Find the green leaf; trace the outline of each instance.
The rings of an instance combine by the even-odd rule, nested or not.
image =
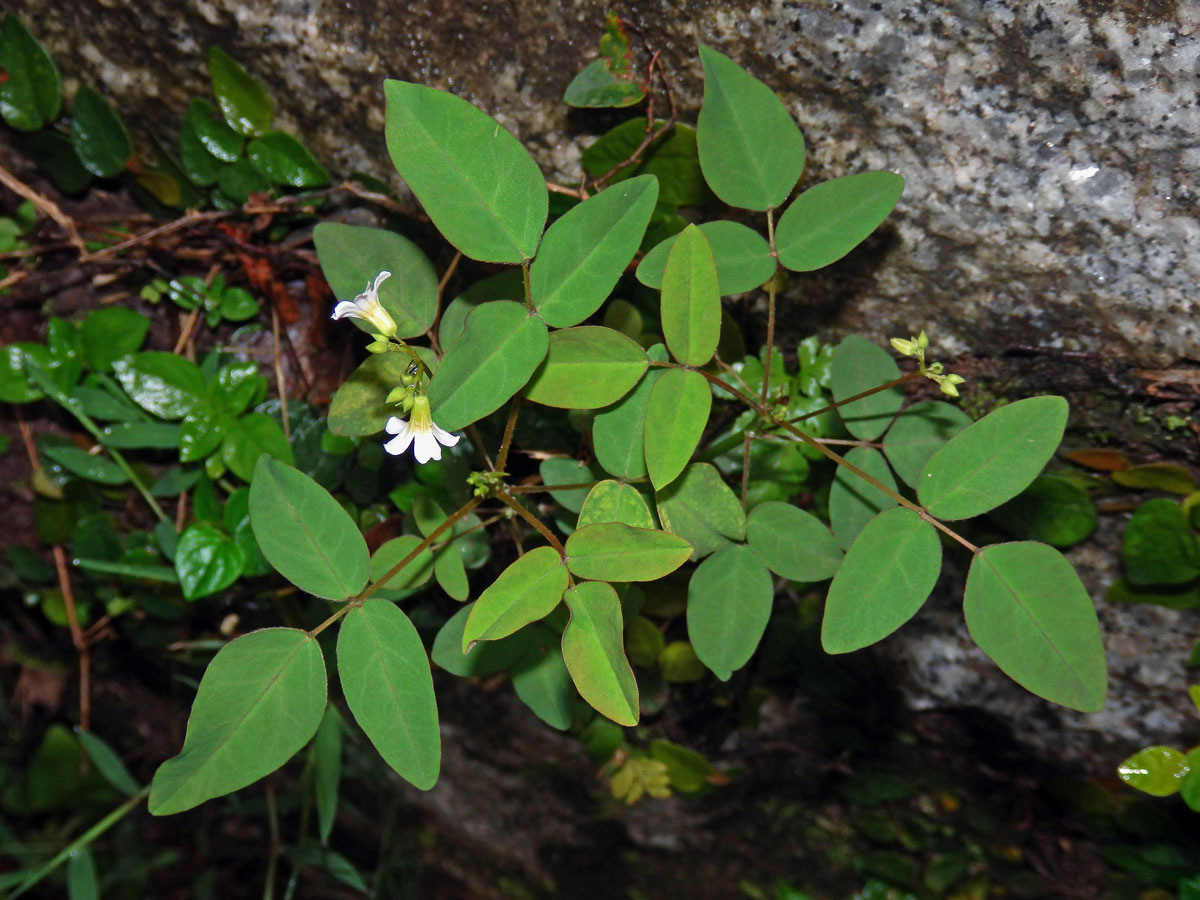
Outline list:
[[[401,378],[411,364],[411,358],[405,353],[371,354],[350,376],[335,393],[330,406],[328,422],[330,431],[337,435],[352,437],[376,434],[382,430],[388,418],[399,413],[400,408],[385,401],[392,390],[401,384]]]
[[[41,450],[42,455],[60,465],[68,471],[86,480],[111,485],[125,484],[129,478],[123,469],[116,463],[103,456],[93,455],[82,449],[71,445],[47,446]]]
[[[250,489],[249,503],[252,529],[264,556],[286,578],[304,591],[326,599],[343,600],[353,596],[365,586],[370,570],[370,561],[366,544],[350,516],[332,496],[306,475],[268,456],[263,456],[256,465]]]
[[[623,165],[612,177],[612,181],[618,182],[634,176],[655,175],[659,187],[659,212],[683,205],[707,205],[716,199],[704,180],[698,159],[696,131],[691,127],[677,122],[670,132],[656,139],[651,146],[641,151],[640,162]],[[647,137],[645,117],[636,117],[615,126],[583,151],[580,162],[585,172],[594,178],[601,176],[630,159]],[[660,129],[667,123],[660,119],[655,122],[655,129]]]
[[[747,520],[746,535],[749,545],[772,572],[785,578],[801,582],[818,582],[833,577],[843,560],[843,552],[829,529],[813,515],[787,503],[772,501],[754,507]]]
[[[596,484],[587,495],[578,515],[577,528],[592,524],[618,522],[637,528],[654,529],[655,522],[643,496],[633,486],[606,479]]]
[[[49,175],[58,189],[65,194],[76,194],[82,192],[92,181],[93,175],[84,168],[69,139],[54,131],[37,131],[27,137],[27,145],[31,156],[37,159],[39,167]]]
[[[1122,563],[1126,579],[1134,586],[1177,585],[1187,583],[1200,576],[1200,546],[1179,504],[1166,498],[1155,498],[1141,504],[1134,512],[1125,530],[1122,546]]]
[[[1033,481],[1059,445],[1067,421],[1068,405],[1062,397],[1042,396],[1018,401],[1001,407],[956,435],[931,457],[922,473],[918,487],[918,496],[931,515],[944,520],[964,519],[989,511],[1017,495]]]
[[[840,403],[849,398],[900,378],[901,372],[890,354],[875,344],[857,335],[850,335],[834,349],[830,372],[831,390],[835,401]],[[874,441],[885,431],[903,401],[902,389],[899,384],[839,407],[838,412],[850,433],[861,440]]]
[[[542,546],[529,551],[512,563],[479,597],[464,628],[462,650],[466,655],[476,641],[498,639],[513,633],[522,627],[545,617],[558,605],[569,582],[568,570],[558,552],[549,546]]]
[[[25,366],[27,357],[43,370],[49,368],[51,361],[49,353],[44,345],[31,342],[21,342],[0,347],[0,400],[12,403],[22,403],[34,401],[42,397],[43,393],[34,386],[26,373]]]
[[[744,540],[746,533],[746,517],[738,497],[726,483],[715,467],[707,463],[697,463],[688,466],[680,478],[656,494],[656,505],[663,529],[687,540],[693,547],[692,559],[696,561],[731,542]]]
[[[543,484],[551,488],[560,485],[587,483],[595,481],[598,477],[591,467],[577,460],[563,457],[551,457],[542,461],[538,468]],[[587,495],[587,487],[567,490],[550,490],[551,498],[571,512],[578,513],[582,507]]]
[[[709,242],[716,268],[720,294],[724,296],[737,294],[756,289],[769,280],[777,267],[766,240],[751,228],[736,222],[718,220],[698,225],[699,230]],[[655,289],[661,288],[668,256],[678,239],[676,234],[661,242],[645,255],[637,267],[636,276],[642,284]]]
[[[1083,541],[1095,530],[1098,520],[1097,511],[1085,488],[1064,478],[1052,476],[1038,476],[1023,492],[1007,503],[991,511],[990,516],[1018,538],[1034,540],[1060,547],[1068,547]],[[1200,575],[1200,567],[1195,573]]]
[[[517,302],[496,301],[480,305],[468,315],[462,335],[447,350],[428,388],[434,421],[446,431],[457,431],[493,412],[522,388],[546,356],[549,343],[546,326]]]
[[[1175,748],[1164,746],[1152,746],[1142,750],[1122,762],[1117,770],[1119,778],[1127,784],[1152,796],[1165,797],[1179,792],[1189,769],[1186,756]]]
[[[272,131],[251,140],[247,148],[247,156],[263,176],[273,183],[298,188],[314,188],[329,184],[329,175],[303,144],[294,137],[284,132]]]
[[[244,570],[245,556],[242,549],[234,540],[215,528],[205,524],[193,524],[188,527],[179,538],[175,553],[174,565],[185,599],[194,600],[219,592],[237,580]]]
[[[804,272],[822,268],[842,258],[868,237],[885,219],[899,199],[906,183],[900,175],[885,171],[871,171],[834,179],[815,185],[799,195],[781,217],[776,232],[776,245],[781,263],[789,270]]]
[[[720,294],[717,283],[717,272],[711,248],[703,233],[694,225],[689,225],[676,238],[669,251],[662,279],[661,322],[666,343],[673,356],[685,365],[702,366],[711,359],[719,341],[721,318]]]
[[[1188,495],[1197,489],[1197,482],[1188,470],[1181,466],[1165,462],[1158,462],[1131,466],[1113,471],[1110,476],[1114,482],[1125,487],[1147,490],[1157,490],[1184,495]]]
[[[632,527],[618,523],[601,523],[579,528],[568,537],[565,545],[568,569],[578,577],[592,580],[631,581],[651,581],[665,576],[686,562],[692,553],[692,546],[682,538],[660,531]]]
[[[57,119],[61,109],[61,86],[58,72],[50,56],[13,12],[5,13],[0,33],[0,68],[7,76],[0,84],[0,115],[10,127],[23,132],[37,131]]]
[[[120,119],[100,94],[87,85],[81,85],[75,96],[70,131],[71,144],[82,165],[93,175],[106,178],[115,176],[124,171],[127,163],[133,155],[132,143]]]
[[[829,589],[822,626],[822,646],[828,653],[846,653],[868,646],[888,636],[911,618],[921,607],[934,587],[941,569],[941,547],[935,528],[907,507],[885,510],[868,522],[851,545]]]
[[[185,416],[178,430],[178,436],[181,462],[191,462],[205,459],[219,446],[232,422],[231,418],[223,412],[207,404],[203,404],[193,413]]]
[[[1060,553],[1047,545],[1027,541],[989,546],[976,554],[969,571],[964,598],[964,614],[973,641],[1008,675],[1032,693],[1061,705],[1087,713],[1103,708],[1107,685],[1106,662],[1097,617],[1090,599],[1074,569]]]
[[[142,789],[112,747],[92,732],[77,729],[76,737],[98,771],[109,784],[127,796],[133,796]]]
[[[327,844],[337,813],[342,766],[343,740],[343,722],[335,704],[329,704],[313,742],[314,782],[318,824],[318,836],[322,844]]]
[[[380,303],[397,324],[397,336],[404,338],[420,336],[434,323],[438,298],[437,276],[425,254],[411,241],[393,231],[323,221],[313,229],[313,239],[324,275],[337,298],[352,299],[369,287],[382,270],[393,274],[381,284],[378,293]],[[354,317],[352,322],[369,334],[376,330],[366,321]]]
[[[645,91],[639,83],[612,75],[607,60],[597,59],[590,63],[570,81],[562,99],[567,105],[579,108],[622,108],[638,103],[645,97]]]
[[[233,163],[242,157],[244,138],[226,123],[220,110],[203,98],[193,98],[188,105],[185,121],[190,126],[206,152],[220,162]]]
[[[347,614],[340,629],[337,646],[338,670],[348,707],[386,763],[402,777],[423,791],[432,788],[438,777],[441,753],[437,709],[429,663],[420,636],[406,615],[396,605],[384,600],[371,598]]]
[[[188,723],[184,746],[180,754],[164,762],[155,773],[147,806],[152,815],[165,815],[181,812],[251,784],[280,767],[313,737],[319,727],[326,705],[326,674],[319,644],[301,629],[269,628],[248,633],[225,645],[210,663],[200,683]]]
[[[168,420],[180,419],[194,411],[202,401],[206,389],[204,376],[196,365],[183,358],[164,351],[146,351],[129,355],[115,361],[113,367],[116,377],[131,399],[148,412]]]
[[[732,206],[755,210],[779,207],[791,192],[803,170],[805,159],[804,141],[799,129],[783,104],[772,90],[721,53],[701,44],[699,50],[705,77],[704,101],[697,123],[698,153],[705,178],[720,199]]]
[[[470,587],[461,553],[457,546],[453,544],[437,552],[434,556],[434,575],[440,587],[453,599],[459,602],[463,602],[467,600],[470,594]]]
[[[625,631],[625,647],[627,656],[632,664],[647,668],[654,666],[666,645],[661,632],[650,620],[641,616],[635,616],[629,622]]]
[[[1200,583],[1192,582],[1176,586],[1141,587],[1132,585],[1124,578],[1116,578],[1105,593],[1105,600],[1110,603],[1140,603],[1160,606],[1172,609],[1190,609],[1200,605]]]
[[[570,728],[576,692],[561,651],[559,636],[549,628],[539,625],[531,630],[529,646],[512,671],[513,687],[519,698],[546,724],[559,730]]]
[[[727,544],[698,565],[689,582],[687,609],[688,636],[698,658],[722,681],[728,681],[734,671],[746,664],[754,653],[762,637],[771,614],[773,599],[773,583],[769,572],[751,548],[743,544]]]
[[[922,401],[909,407],[895,419],[884,440],[884,451],[892,467],[900,478],[911,487],[916,487],[922,470],[932,455],[952,437],[971,424],[973,420],[958,407],[941,401]]]
[[[67,862],[67,876],[68,900],[99,900],[100,894],[98,878],[91,852],[86,845],[77,849],[70,851]]]
[[[498,274],[473,283],[445,307],[440,320],[438,335],[442,347],[448,347],[461,336],[467,315],[474,309],[485,302],[499,300],[524,301],[524,281],[522,271],[519,267],[509,267]]]
[[[399,600],[411,590],[424,584],[432,577],[433,563],[432,553],[425,547],[402,569],[388,580],[375,596],[388,600]],[[371,557],[371,580],[378,581],[419,546],[422,540],[411,533],[387,541],[375,550]]]
[[[268,456],[287,464],[294,465],[294,458],[289,444],[279,424],[265,413],[252,412],[235,420],[223,438],[222,459],[229,470],[245,481],[250,481],[260,456]]]
[[[651,758],[666,764],[672,787],[684,793],[694,793],[703,789],[708,783],[708,777],[714,773],[714,768],[703,756],[686,748],[661,740],[655,740],[649,746]],[[783,893],[780,888],[779,900],[804,900],[803,895],[791,895]]]
[[[644,439],[644,448],[647,471],[656,490],[661,490],[673,481],[683,470],[700,441],[711,409],[712,395],[707,382],[699,371],[681,369],[668,369],[657,380],[651,389],[646,405]]]
[[[570,409],[597,409],[614,403],[630,391],[642,377],[648,365],[647,354],[636,342],[614,330],[598,326],[579,326],[550,332],[547,354],[528,384],[525,394],[528,399],[548,406]]]
[[[84,320],[81,329],[84,355],[90,368],[99,372],[110,372],[116,359],[138,350],[146,336],[150,322],[146,317],[125,307],[115,306],[94,311]]]
[[[853,542],[866,524],[881,511],[895,506],[897,501],[879,490],[845,468],[839,466],[829,495],[829,513],[832,531],[842,546],[848,548]],[[853,447],[844,457],[847,462],[863,471],[894,491],[898,488],[882,454],[873,448]]]
[[[199,187],[210,187],[217,182],[219,169],[218,161],[208,152],[191,121],[186,116],[180,126],[179,135],[179,160],[181,168],[190,182]]]
[[[266,191],[270,190],[270,183],[265,179],[248,159],[238,159],[234,164],[220,168],[218,172],[218,189],[236,204],[245,204],[253,193]]]
[[[548,325],[561,328],[576,325],[595,312],[609,295],[638,249],[658,196],[658,183],[652,176],[643,176],[618,183],[572,208],[547,229],[530,272],[530,288],[534,306]]]
[[[624,651],[622,616],[620,602],[612,585],[602,582],[591,581],[581,583],[565,592],[563,598],[572,615],[562,635],[562,652],[565,664],[581,696],[595,709],[618,724],[629,726],[637,724],[639,717],[638,685]]]
[[[531,646],[531,633],[533,629],[523,630],[503,640],[476,642],[466,654],[462,652],[464,628],[475,604],[470,603],[457,611],[442,627],[435,638],[431,654],[434,663],[454,675],[461,677],[485,677],[508,668],[528,651]]]
[[[386,80],[384,86],[387,104],[385,132],[388,149],[395,166],[445,238],[467,257],[490,262],[517,263],[534,257],[548,213],[548,195],[542,173],[520,143],[491,117],[455,95],[412,83]]]
[[[208,64],[213,92],[226,122],[238,134],[249,137],[260,135],[268,130],[273,119],[273,105],[262,86],[235,60],[219,48],[213,47],[208,50]]]
[[[664,370],[655,368],[648,370],[636,387],[615,405],[598,413],[593,420],[593,444],[597,460],[606,472],[616,477],[635,478],[646,475],[644,445],[645,411],[652,388]],[[663,344],[655,344],[648,352],[649,358],[656,362],[665,362],[668,356]]]

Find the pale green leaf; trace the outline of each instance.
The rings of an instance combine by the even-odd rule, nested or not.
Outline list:
[[[722,220],[701,223],[698,227],[709,243],[716,267],[720,294],[724,296],[743,293],[758,288],[771,278],[776,266],[767,241],[756,231],[740,223]],[[644,256],[636,269],[636,276],[643,285],[660,290],[668,255],[679,236],[674,235],[662,241]]]
[[[781,264],[792,271],[810,271],[829,265],[846,255],[870,235],[884,220],[898,201],[905,184],[901,176],[885,171],[871,171],[834,179],[816,185],[801,193],[781,217],[776,232],[776,244]]]
[[[563,560],[552,547],[542,546],[529,551],[514,562],[479,596],[464,627],[462,643],[463,653],[468,653],[475,641],[499,639],[513,633],[525,625],[543,618],[557,606],[568,585],[569,575]]]
[[[711,409],[712,395],[706,380],[699,371],[669,368],[653,385],[646,405],[644,435],[644,447],[647,470],[655,490],[662,490],[682,472],[700,441]]]
[[[571,409],[597,409],[614,403],[630,391],[642,377],[648,365],[647,353],[634,341],[614,330],[598,326],[579,326],[550,332],[547,354],[528,384],[524,393],[528,399],[548,406]]]
[[[596,484],[587,495],[578,515],[577,527],[581,528],[589,524],[619,522],[632,527],[654,529],[655,522],[642,494],[633,486],[606,479]]]
[[[572,615],[562,636],[562,652],[565,664],[580,695],[596,710],[621,725],[632,726],[639,721],[639,704],[637,683],[624,651],[622,613],[619,599],[611,585],[603,582],[588,581],[567,590],[563,598]]]
[[[744,540],[746,532],[746,517],[738,497],[726,483],[715,467],[707,463],[697,463],[688,466],[680,477],[655,495],[656,505],[663,529],[687,540],[693,547],[693,560],[697,560],[717,550],[730,542]]]
[[[696,225],[689,225],[677,237],[668,254],[662,279],[661,322],[665,341],[673,356],[685,365],[702,366],[711,359],[719,340],[721,320],[721,308],[716,269],[712,251],[702,231]]]
[[[688,560],[692,552],[692,546],[682,538],[660,531],[632,527],[618,523],[601,523],[578,528],[566,540],[567,565],[570,571],[580,578],[613,581],[651,581],[667,575]]]

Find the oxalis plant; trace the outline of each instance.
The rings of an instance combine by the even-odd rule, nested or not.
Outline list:
[[[639,172],[636,153],[590,196],[585,188],[550,225],[548,185],[532,158],[500,123],[453,94],[402,81],[386,81],[386,139],[392,161],[442,235],[465,258],[513,267],[442,307],[438,274],[415,244],[390,231],[324,222],[314,232],[321,265],[340,302],[334,313],[370,334],[369,356],[333,398],[329,427],[344,436],[380,435],[388,452],[471,463],[461,506],[448,514],[427,498],[410,509],[417,529],[371,551],[351,517],[318,482],[276,458],[262,456],[253,472],[248,501],[252,531],[267,561],[300,590],[330,603],[328,618],[310,630],[270,627],[238,637],[218,651],[200,682],[181,753],[158,768],[148,799],[151,813],[173,814],[243,787],[279,768],[316,734],[327,714],[328,676],[319,637],[335,628],[337,674],[348,710],[391,768],[421,790],[434,786],[440,767],[439,727],[429,653],[399,602],[431,575],[457,601],[471,597],[457,542],[489,523],[516,537],[515,561],[445,624],[433,644],[434,662],[457,675],[508,671],[521,698],[554,728],[571,725],[576,693],[599,714],[624,727],[640,721],[639,686],[626,651],[656,629],[639,612],[652,583],[668,577],[686,582],[687,651],[722,681],[751,660],[772,614],[775,578],[829,584],[820,638],[829,653],[847,653],[881,641],[918,612],[940,575],[943,553],[970,554],[963,609],[972,639],[1009,677],[1046,700],[1087,712],[1102,708],[1107,668],[1096,613],[1073,568],[1055,548],[1031,540],[977,547],[954,526],[1011,500],[1033,481],[1059,445],[1069,413],[1064,399],[1048,395],[1013,402],[974,422],[949,402],[923,402],[901,411],[903,383],[927,376],[953,397],[961,379],[926,361],[926,336],[891,342],[917,365],[904,375],[889,352],[862,337],[848,337],[825,362],[832,403],[811,404],[777,364],[774,330],[782,270],[813,271],[844,257],[882,222],[902,194],[903,179],[882,170],[817,183],[789,201],[805,166],[805,144],[797,125],[774,93],[724,55],[700,46],[706,90],[696,129],[660,127],[652,114],[639,126],[646,141],[694,141],[704,184],[726,205],[761,214],[762,233],[731,220],[692,224],[658,242],[638,263],[636,277],[661,293],[658,320],[627,328],[632,306],[612,293],[669,205],[654,173]],[[585,477],[548,487],[583,499],[575,523],[547,521],[527,497],[544,485],[512,484],[507,471],[518,419],[538,407],[570,411],[571,422],[589,418],[594,467],[576,466]],[[829,500],[830,527],[804,508],[748,490],[757,448],[785,446],[837,465]],[[762,361],[720,358],[733,327],[721,299],[762,285],[768,313]],[[474,511],[484,503],[504,511],[484,521]],[[715,465],[732,451],[741,473]]]

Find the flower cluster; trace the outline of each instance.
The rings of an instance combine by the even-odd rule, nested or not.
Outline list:
[[[952,397],[959,397],[957,386],[966,380],[954,373],[944,373],[944,366],[941,362],[926,364],[925,351],[928,346],[928,339],[923,329],[918,336],[908,339],[892,338],[890,342],[893,348],[903,355],[915,357],[918,363],[918,370],[920,374],[937,383],[941,392]]]

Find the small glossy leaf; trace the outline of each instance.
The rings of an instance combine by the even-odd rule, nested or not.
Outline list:
[[[769,572],[751,548],[743,544],[728,544],[715,552],[698,566],[689,582],[687,609],[688,636],[698,658],[722,681],[728,681],[734,671],[746,664],[757,649],[771,614],[773,599],[773,583]]]
[[[113,367],[116,377],[131,399],[144,409],[157,416],[170,420],[180,419],[195,410],[201,402],[206,390],[204,376],[196,365],[183,358],[164,351],[147,351],[126,356],[115,361]]]
[[[39,399],[44,395],[32,382],[26,371],[26,361],[31,361],[39,368],[46,370],[52,365],[50,355],[43,343],[21,342],[0,347],[0,400],[12,403],[24,403]]]
[[[881,511],[896,505],[896,501],[845,468],[839,466],[829,496],[829,513],[832,530],[842,547],[847,548],[851,545],[866,524]],[[848,463],[863,471],[894,491],[897,487],[883,455],[873,448],[853,447],[844,457]]]
[[[191,462],[205,459],[218,447],[232,423],[232,418],[209,404],[200,404],[196,410],[185,417],[177,430],[181,462]]]
[[[904,188],[904,178],[891,172],[873,171],[838,178],[817,184],[800,194],[780,218],[776,233],[776,243],[780,262],[789,269],[803,272],[822,268],[840,259],[866,239],[883,221],[895,206]]]
[[[383,430],[387,419],[399,413],[399,408],[385,401],[389,393],[401,383],[400,379],[411,364],[411,358],[404,353],[371,354],[346,380],[334,395],[329,412],[329,429],[333,434],[350,437],[376,434]]]
[[[190,182],[199,187],[210,187],[218,181],[219,162],[209,153],[191,121],[186,117],[179,128],[179,165]]]
[[[26,141],[31,155],[37,159],[39,167],[49,175],[58,189],[66,194],[78,194],[90,185],[94,176],[84,168],[69,139],[53,131],[46,130],[35,132],[27,136]]]
[[[502,640],[477,642],[466,655],[462,652],[464,628],[474,606],[473,602],[458,610],[442,627],[435,638],[431,654],[433,662],[441,668],[459,677],[485,677],[508,668],[524,655],[532,645],[531,632],[535,629],[526,629]]]
[[[687,540],[693,547],[693,560],[697,560],[733,541],[743,541],[746,531],[746,518],[739,499],[713,465],[706,463],[697,463],[688,466],[682,475],[663,490],[656,493],[656,505],[663,529]]]
[[[572,711],[577,695],[563,658],[558,635],[545,626],[535,626],[530,637],[531,643],[512,671],[513,687],[519,698],[546,724],[559,730],[564,730],[571,726]]]
[[[98,372],[110,372],[115,360],[138,349],[145,338],[150,324],[146,317],[125,307],[115,306],[94,311],[88,315],[81,327],[83,351],[89,367]]]
[[[612,407],[598,413],[593,420],[593,444],[598,462],[608,473],[617,477],[636,478],[646,475],[644,447],[645,412],[651,390],[664,370],[653,368],[648,370],[636,387]],[[664,363],[668,357],[663,344],[655,344],[648,352],[649,359]]]
[[[930,459],[922,473],[918,487],[918,496],[932,516],[949,520],[965,519],[988,511],[1013,498],[1030,484],[1059,446],[1067,420],[1068,404],[1062,397],[1042,396],[1022,400],[1000,407],[955,436]]]
[[[294,458],[289,444],[279,424],[272,418],[264,413],[252,412],[235,420],[224,437],[222,449],[222,459],[229,470],[245,481],[250,481],[260,456],[269,456],[289,465],[294,465]]]
[[[620,602],[612,585],[603,582],[589,581],[567,590],[563,597],[571,616],[562,637],[562,652],[565,664],[581,696],[596,710],[621,725],[632,726],[639,721],[639,704],[637,683],[624,651],[622,618]]]
[[[639,247],[658,195],[658,185],[653,177],[643,176],[618,183],[572,208],[547,230],[530,271],[530,287],[534,306],[548,325],[561,328],[576,325],[595,312],[609,295]]]
[[[934,587],[941,569],[941,547],[935,528],[907,507],[885,510],[866,524],[851,546],[829,589],[822,626],[822,645],[828,653],[846,653],[868,646],[888,636],[911,618],[921,607]]]
[[[244,570],[245,557],[241,547],[224,533],[206,524],[193,524],[187,528],[179,538],[175,553],[174,565],[185,599],[194,600],[219,592],[237,580]]]
[[[709,243],[716,267],[720,294],[724,296],[743,293],[757,288],[769,280],[777,267],[766,240],[751,228],[736,222],[719,220],[700,224],[699,229]],[[677,234],[661,242],[645,255],[637,268],[636,274],[639,281],[646,286],[657,289],[661,288],[668,255],[678,238]]]
[[[699,50],[705,78],[704,102],[697,123],[698,153],[705,178],[719,198],[730,205],[755,210],[763,210],[780,206],[791,192],[803,170],[805,159],[804,141],[799,129],[783,104],[772,90],[721,53],[701,44]]]
[[[970,425],[973,420],[957,406],[941,401],[922,401],[907,408],[895,420],[884,439],[884,451],[890,464],[900,478],[911,487],[916,487],[922,470],[930,457],[952,437]]]
[[[57,119],[61,109],[61,85],[58,72],[51,58],[40,44],[30,33],[15,13],[7,12],[0,28],[0,69],[7,75],[0,83],[0,115],[10,127],[23,132],[37,131]]]
[[[1059,547],[1069,547],[1086,539],[1096,528],[1098,516],[1095,506],[1085,489],[1077,484],[1064,478],[1052,476],[1039,476],[1019,495],[991,512],[990,516],[1018,538],[1038,541]],[[1198,563],[1200,563],[1200,546],[1198,549]]]
[[[700,366],[708,363],[716,349],[719,339],[721,319],[720,294],[717,283],[717,272],[711,249],[703,233],[694,225],[689,225],[676,238],[669,251],[662,278],[661,321],[665,341],[673,356],[685,365]]]
[[[157,815],[175,814],[246,786],[276,770],[310,740],[319,727],[326,705],[326,676],[322,655],[317,642],[302,630],[271,627],[241,636],[223,647],[211,661],[201,680],[189,720],[182,752],[161,765],[154,776],[148,803],[150,813]]]
[[[337,646],[338,672],[348,705],[358,723],[389,766],[418,789],[427,790],[435,785],[440,767],[440,735],[432,678],[425,650],[416,628],[399,608],[388,601],[371,598],[347,614],[340,629]]]
[[[645,414],[644,447],[647,471],[656,490],[661,490],[673,481],[682,471],[690,459],[702,436],[711,409],[712,395],[707,382],[698,370],[668,369],[657,380],[650,391]]]
[[[412,242],[394,231],[332,222],[322,222],[313,229],[313,239],[323,272],[335,295],[341,299],[352,299],[369,287],[381,271],[391,271],[391,276],[382,282],[378,291],[379,302],[395,321],[399,338],[420,336],[433,324],[438,300],[437,277],[426,255]],[[350,320],[363,330],[371,334],[375,329],[366,321],[355,318]]]
[[[610,581],[651,581],[667,575],[688,560],[692,552],[692,546],[682,538],[660,531],[632,527],[618,523],[602,523],[579,528],[570,535],[566,541],[567,565],[571,572],[581,578]]]
[[[299,188],[313,188],[329,184],[329,175],[303,144],[290,134],[273,130],[251,140],[247,148],[247,156],[263,176],[275,184]]]
[[[261,85],[236,60],[219,48],[213,47],[208,50],[208,64],[213,92],[227,124],[240,135],[251,137],[262,134],[268,130],[273,119],[273,104]]]
[[[548,195],[542,173],[522,145],[490,116],[455,95],[413,83],[386,80],[384,86],[387,103],[385,132],[388,149],[394,164],[441,233],[466,256],[488,262],[519,263],[535,255],[548,212]]]
[[[434,422],[447,431],[457,431],[493,412],[522,388],[546,356],[549,340],[545,324],[516,302],[497,301],[480,305],[468,315],[461,337],[448,348],[428,389]]]
[[[637,528],[654,529],[655,522],[643,496],[633,486],[606,479],[596,484],[587,495],[578,515],[577,527],[581,528],[590,524],[618,522]]]
[[[462,643],[463,654],[468,653],[475,641],[499,639],[513,633],[522,627],[545,617],[559,604],[569,579],[567,569],[557,551],[546,545],[529,551],[512,563],[478,598],[464,628]]]
[[[322,844],[327,844],[336,817],[342,768],[343,722],[335,704],[329,704],[313,742],[314,782],[318,824],[318,836]]]
[[[306,475],[268,456],[262,456],[257,464],[250,489],[249,505],[253,532],[265,557],[284,577],[303,590],[326,599],[345,600],[365,587],[371,567],[366,543],[349,515],[329,493]]]
[[[1155,498],[1141,504],[1134,512],[1125,530],[1122,545],[1122,562],[1125,576],[1133,586],[1171,585],[1184,584],[1200,576],[1200,546],[1179,504],[1165,498]]]
[[[1118,768],[1118,775],[1125,783],[1152,796],[1165,797],[1179,792],[1189,769],[1186,756],[1177,749],[1164,746],[1152,746],[1142,750],[1122,762]]]
[[[270,184],[247,158],[236,160],[233,165],[220,168],[218,172],[218,189],[236,205],[246,203],[253,193],[269,191]]]
[[[385,600],[397,600],[407,595],[411,590],[424,584],[433,576],[433,559],[428,547],[419,551],[403,568],[385,582],[375,595]],[[411,554],[421,543],[421,539],[414,535],[409,534],[392,539],[379,546],[371,556],[371,579],[378,582],[394,567]]]
[[[85,169],[98,177],[109,178],[122,173],[133,154],[133,145],[121,120],[101,95],[89,86],[81,85],[76,93],[73,105],[70,136],[72,147]]]
[[[93,454],[72,445],[46,446],[41,452],[45,457],[58,464],[68,471],[86,480],[111,485],[125,484],[129,479],[125,472],[118,464],[103,456]]]
[[[81,730],[77,730],[76,735],[81,745],[98,771],[109,784],[128,797],[140,792],[141,788],[118,755],[110,745],[91,732]]]
[[[244,139],[240,133],[234,130],[226,123],[220,110],[203,98],[193,98],[189,103],[186,115],[186,121],[191,127],[206,152],[220,162],[233,163],[240,159],[242,155]]]
[[[1107,685],[1105,653],[1094,607],[1075,570],[1060,553],[1049,546],[1028,541],[988,546],[975,555],[969,572],[964,599],[964,614],[973,641],[1008,675],[1031,692],[1052,702],[1087,713],[1103,708]]]
[[[642,377],[648,365],[647,353],[633,340],[611,329],[598,326],[580,326],[553,331],[549,336],[548,350],[544,359],[529,381],[525,394],[528,399],[548,406],[571,409],[595,409],[611,405],[630,391]]]
[[[756,506],[747,519],[746,537],[749,544],[771,571],[785,578],[802,582],[818,582],[833,577],[843,560],[843,553],[829,528],[813,515],[788,503],[773,501]]]
[[[835,402],[841,403],[849,398],[900,378],[900,370],[891,356],[879,346],[857,335],[850,335],[834,349],[830,372],[831,388]],[[899,384],[838,407],[838,412],[850,433],[861,440],[874,441],[884,432],[902,403],[903,395]]]

